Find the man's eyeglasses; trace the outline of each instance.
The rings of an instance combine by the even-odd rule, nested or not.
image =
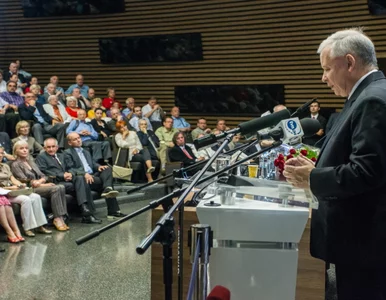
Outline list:
[[[16,85],[8,85],[8,87],[12,87],[16,88]]]

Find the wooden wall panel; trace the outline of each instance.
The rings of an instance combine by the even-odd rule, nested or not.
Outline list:
[[[257,1],[213,0],[209,1],[173,0],[148,1],[142,0],[126,0],[126,12],[120,14],[45,18],[24,18],[19,0],[0,0],[0,66],[6,68],[10,60],[18,58],[23,61],[25,69],[38,77],[42,85],[46,84],[50,76],[55,74],[59,76],[63,87],[73,84],[76,72],[84,73],[86,84],[95,88],[99,96],[104,96],[105,89],[110,86],[116,87],[118,98],[122,101],[129,96],[134,96],[140,105],[145,104],[150,96],[156,96],[167,112],[174,105],[174,85],[244,84],[285,84],[286,106],[294,108],[314,97],[318,97],[324,107],[339,109],[343,106],[343,99],[336,97],[320,80],[322,74],[316,49],[321,41],[329,34],[339,29],[355,26],[364,26],[375,43],[379,57],[386,58],[386,18],[372,16],[368,13],[367,0],[332,1],[320,0],[261,0]],[[131,36],[178,33],[197,32],[202,33],[204,61],[139,65],[102,65],[99,60],[98,38],[120,36]],[[231,126],[248,117],[234,118],[228,118]],[[187,120],[194,123],[198,115],[187,115]],[[218,117],[208,117],[211,127]]]

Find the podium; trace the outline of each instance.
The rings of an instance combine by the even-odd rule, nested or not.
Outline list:
[[[234,205],[224,204],[231,202],[218,196],[213,197],[210,201],[221,206],[215,206],[202,199],[196,210],[200,224],[210,224],[213,231],[214,242],[210,257],[209,274],[210,289],[217,285],[222,285],[230,289],[233,299],[279,300],[295,300],[298,259],[298,247],[309,216],[309,204],[316,205],[302,189],[291,189],[289,185],[279,182],[256,179],[245,179],[253,186],[235,186],[235,201]]]

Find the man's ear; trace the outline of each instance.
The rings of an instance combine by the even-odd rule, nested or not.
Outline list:
[[[347,54],[346,57],[346,59],[348,71],[353,71],[354,68],[356,64],[356,60],[354,56],[350,54]]]

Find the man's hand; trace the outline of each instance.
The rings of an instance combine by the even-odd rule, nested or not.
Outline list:
[[[9,107],[13,109],[15,111],[19,110],[17,109],[19,108],[15,105],[11,104],[9,104]],[[34,106],[34,105],[33,104],[33,106]]]
[[[64,175],[64,180],[67,181],[71,181],[72,179],[72,174],[68,172],[65,172]]]
[[[106,169],[110,167],[106,165],[103,166],[99,166],[98,169],[98,171],[101,172]]]
[[[315,168],[314,162],[309,159],[305,157],[300,155],[300,156],[291,159],[286,162],[283,174],[286,178],[289,183],[296,187],[305,189],[309,189],[310,185],[309,181],[310,179],[310,175],[311,171]]]
[[[160,108],[161,107],[157,104],[153,106],[155,107],[152,109],[156,110]]]
[[[107,134],[104,132],[102,131],[100,132],[103,137],[106,138],[107,138]]]
[[[324,134],[324,130],[322,129],[321,129],[316,133],[316,135],[321,136],[325,135]]]
[[[209,128],[208,128],[204,131],[206,134],[210,134],[211,133],[211,129]]]
[[[87,173],[85,175],[86,182],[89,184],[92,184],[94,181],[94,179],[92,175]]]
[[[197,161],[200,161],[205,160],[205,157],[201,157],[197,158]]]

